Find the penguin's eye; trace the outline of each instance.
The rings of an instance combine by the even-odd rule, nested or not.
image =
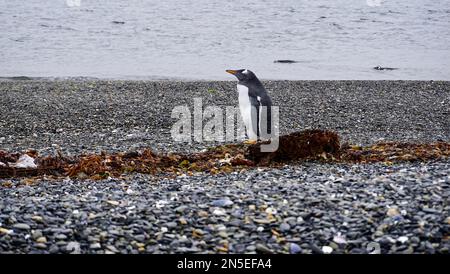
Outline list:
[[[246,69],[241,73],[246,74],[248,74],[248,70]]]

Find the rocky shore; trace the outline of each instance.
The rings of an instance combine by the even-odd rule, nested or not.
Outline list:
[[[449,158],[436,161],[393,164],[339,164],[307,163],[274,169],[260,168],[225,174],[196,173],[192,176],[170,177],[132,174],[100,181],[71,179],[31,178],[0,180],[0,253],[327,253],[448,253],[450,220],[448,200],[450,191]],[[135,150],[148,147],[161,151],[198,151],[218,143],[178,143],[171,140],[170,129],[177,119],[171,118],[172,108],[183,104],[193,109],[193,98],[202,98],[203,105],[236,106],[235,82],[67,81],[0,81],[0,149],[8,151],[36,150],[41,154],[55,154],[58,150],[65,155],[105,151],[111,152]],[[280,133],[284,134],[309,128],[334,129],[342,138],[342,142],[366,145],[382,140],[427,143],[438,141],[450,141],[450,82],[416,81],[267,81],[265,85],[280,109]]]

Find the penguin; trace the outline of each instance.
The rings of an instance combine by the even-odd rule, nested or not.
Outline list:
[[[255,143],[262,138],[265,134],[270,135],[272,130],[271,119],[271,113],[272,101],[268,93],[260,81],[254,73],[248,69],[230,70],[230,69],[225,71],[233,75],[238,79],[237,88],[240,113],[246,129],[247,136],[249,140],[245,143]],[[265,129],[262,133],[261,120],[267,122]],[[262,113],[264,105],[266,108],[266,113]],[[267,117],[266,119],[262,119],[262,117]]]

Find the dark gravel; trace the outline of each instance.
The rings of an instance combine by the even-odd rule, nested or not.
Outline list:
[[[169,130],[177,120],[170,117],[174,106],[187,105],[193,110],[193,97],[202,97],[203,105],[236,106],[237,100],[235,82],[180,82],[110,81],[0,81],[0,105],[5,107],[0,108],[0,147],[9,150],[19,150],[33,148],[43,152],[52,152],[59,146],[66,152],[127,150],[144,147],[167,150],[198,150],[214,144],[206,143],[181,144],[172,142]],[[268,81],[265,85],[273,98],[274,104],[280,106],[280,134],[310,128],[335,129],[347,142],[366,144],[380,139],[410,141],[421,141],[450,140],[450,82],[386,81]]]
[[[404,164],[388,167],[382,164],[370,165],[335,165],[308,163],[301,166],[289,166],[274,170],[251,170],[246,172],[211,176],[200,174],[190,177],[180,177],[172,179],[159,178],[138,174],[121,179],[112,179],[99,182],[66,180],[62,182],[44,179],[33,185],[26,185],[20,180],[12,180],[13,188],[0,188],[0,253],[29,253],[136,253],[140,252],[159,253],[215,253],[227,250],[233,253],[316,253],[331,248],[333,253],[367,253],[370,246],[379,244],[381,253],[448,253],[449,248],[448,237],[450,223],[448,199],[450,191],[450,160],[426,164]]]
[[[385,253],[448,253],[450,180],[450,159],[424,163],[352,165],[308,163],[276,169],[256,169],[223,175],[195,174],[191,177],[168,178],[137,174],[101,181],[40,178],[28,179],[0,180],[0,253],[216,253],[221,252],[242,253],[367,253],[371,251]],[[0,83],[0,148],[15,152],[33,147],[43,153],[54,153],[59,146],[64,154],[105,150],[112,151],[151,147],[167,150],[198,150],[214,144],[177,144],[171,140],[169,130],[175,120],[169,117],[173,106],[186,104],[192,107],[192,97],[202,97],[205,104],[213,103],[221,106],[237,104],[234,82],[167,82],[81,81],[13,81]],[[372,81],[279,81],[265,83],[281,110],[281,133],[308,128],[336,129],[345,142],[367,144],[380,139],[425,142],[450,139],[450,82]]]

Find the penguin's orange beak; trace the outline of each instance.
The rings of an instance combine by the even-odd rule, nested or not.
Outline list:
[[[236,70],[227,70],[225,71],[231,74],[235,75],[237,72]]]

